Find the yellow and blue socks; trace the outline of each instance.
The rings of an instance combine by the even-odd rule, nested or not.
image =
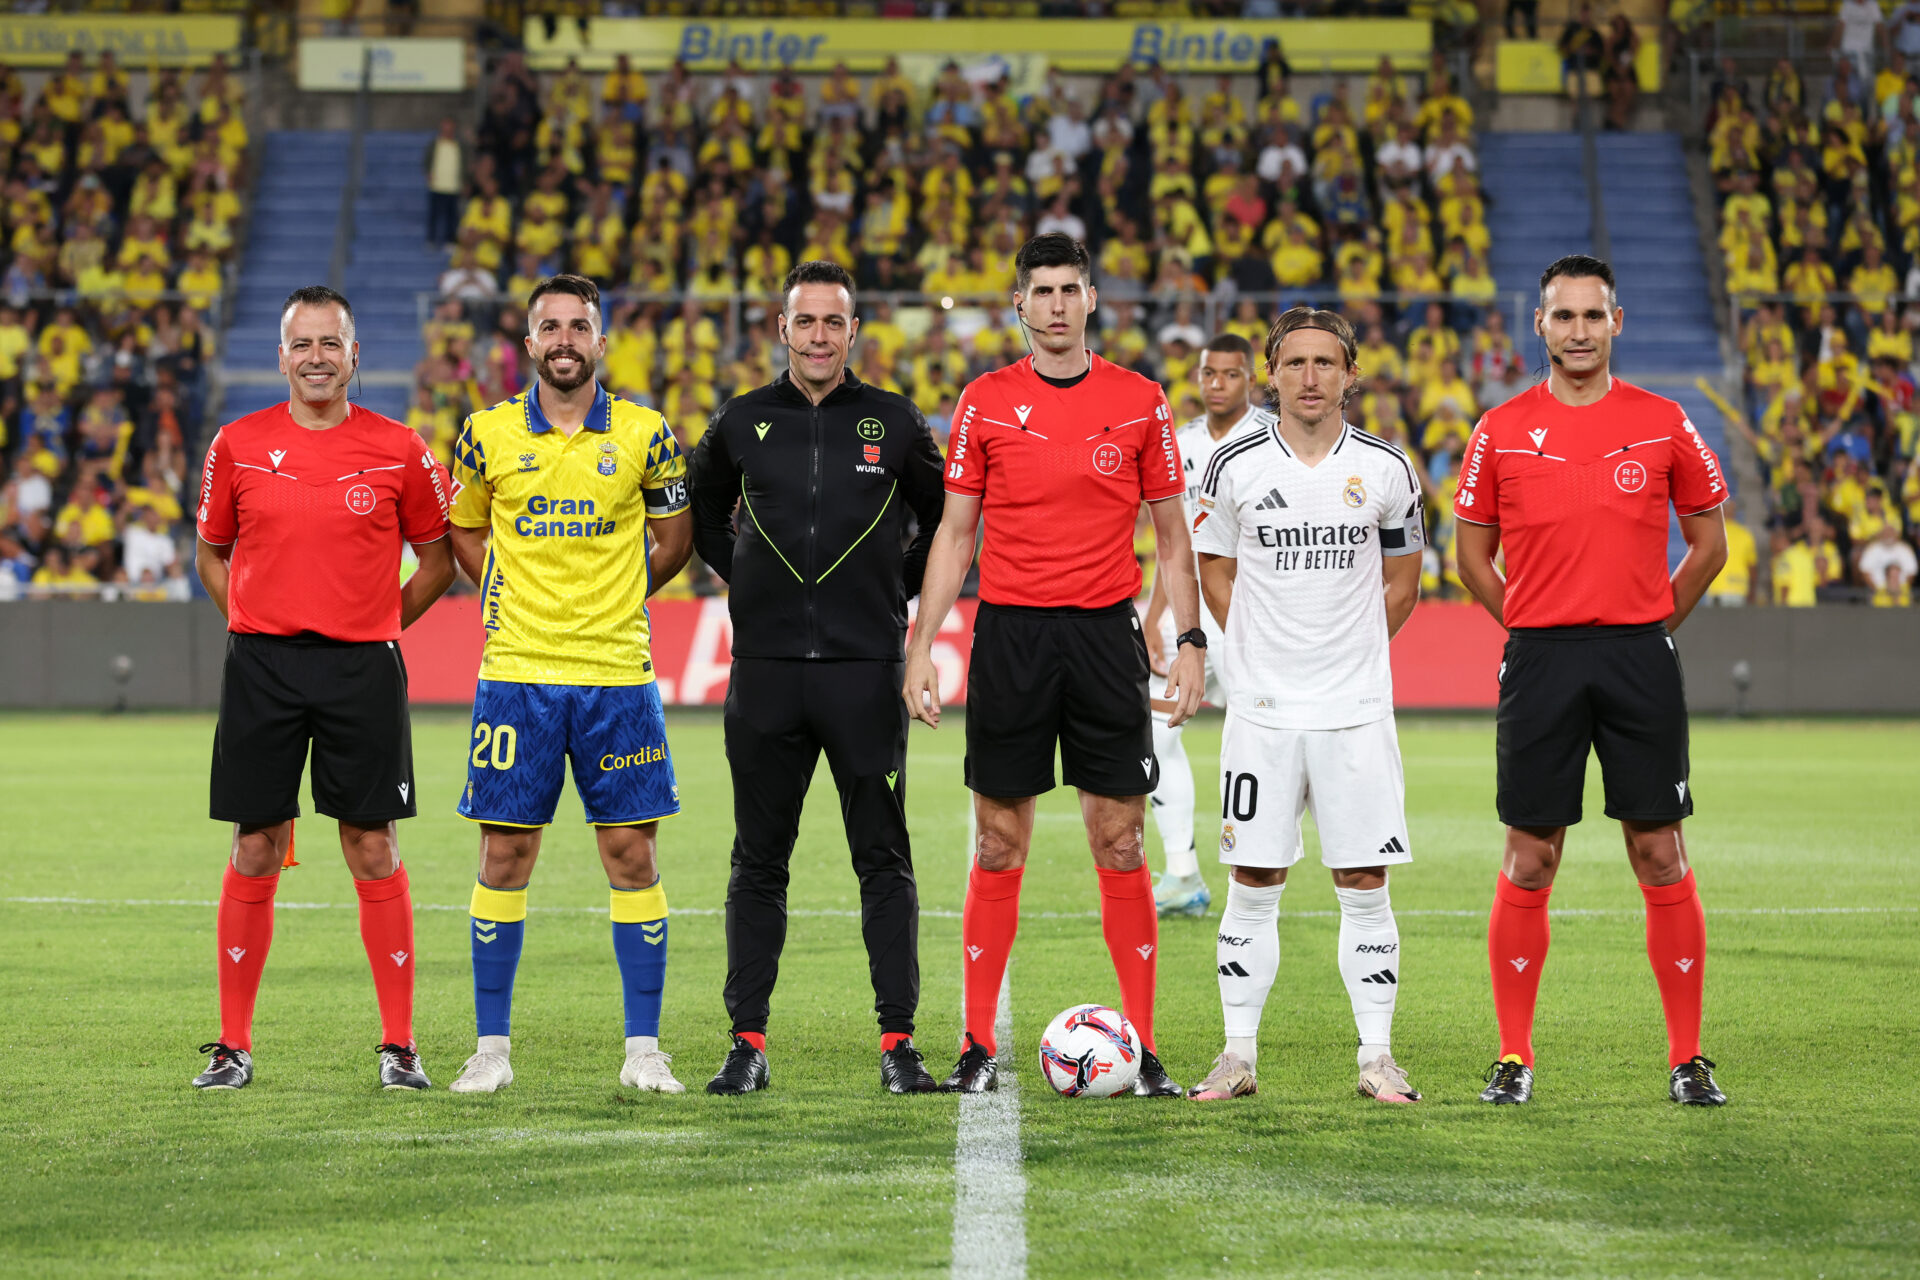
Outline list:
[[[636,890],[610,889],[610,910],[614,951],[622,981],[625,1016],[625,1032],[632,1052],[634,1037],[646,1037],[657,1046],[667,959],[668,904],[662,883],[657,878],[652,886]]]
[[[505,1037],[510,1035],[512,992],[523,943],[527,888],[496,889],[477,881],[471,898],[471,939],[477,1033],[481,1037]]]

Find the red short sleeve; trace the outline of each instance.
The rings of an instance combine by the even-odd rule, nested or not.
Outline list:
[[[1683,413],[1673,435],[1672,468],[1670,479],[1670,495],[1675,510],[1682,516],[1698,515],[1721,504],[1729,496],[1718,458],[1688,418]]]
[[[1453,513],[1457,518],[1480,525],[1499,525],[1499,514],[1497,468],[1497,455],[1490,441],[1491,433],[1490,417],[1483,415],[1468,443],[1459,481],[1453,500]]]
[[[1163,390],[1156,389],[1153,408],[1144,432],[1143,443],[1138,456],[1139,479],[1143,498],[1150,502],[1184,494],[1186,486],[1185,475],[1177,443],[1169,404]]]
[[[446,536],[448,532],[450,482],[443,469],[416,433],[410,433],[413,456],[405,470],[400,509],[401,534],[409,544],[422,545]]]
[[[229,448],[222,432],[217,434],[209,448],[204,463],[196,519],[199,537],[211,545],[228,546],[237,540],[237,514],[232,491],[232,466]]]
[[[984,495],[986,474],[985,458],[979,447],[979,422],[973,387],[969,386],[963,393],[955,408],[948,447],[945,488],[950,492],[972,496]]]

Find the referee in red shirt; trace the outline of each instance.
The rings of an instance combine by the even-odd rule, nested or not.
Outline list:
[[[1646,942],[1668,1025],[1671,1098],[1693,1106],[1725,1103],[1699,1045],[1705,952],[1704,915],[1685,853],[1680,823],[1693,812],[1682,670],[1670,635],[1691,612],[1728,557],[1722,505],[1729,496],[1720,465],[1680,406],[1611,376],[1609,351],[1624,322],[1611,267],[1597,258],[1577,254],[1554,261],[1542,274],[1536,324],[1552,362],[1548,380],[1485,413],[1470,440],[1454,502],[1459,576],[1478,601],[1510,631],[1501,668],[1497,723],[1497,809],[1508,830],[1490,923],[1489,956],[1501,1047],[1481,1099],[1494,1104],[1525,1103],[1533,1090],[1532,1018],[1549,939],[1547,904],[1569,826],[1580,821],[1588,750],[1600,756],[1608,816],[1622,823],[1630,863],[1647,903]],[[1688,551],[1669,578],[1666,565],[1669,504],[1677,514]],[[1505,577],[1493,559],[1505,551]]]
[[[289,400],[226,424],[206,454],[198,511],[198,575],[230,626],[211,772],[210,817],[234,825],[217,918],[221,1036],[200,1049],[212,1059],[192,1084],[201,1089],[240,1089],[252,1080],[251,1016],[273,930],[273,901],[281,868],[291,851],[302,769],[311,748],[314,805],[338,820],[340,845],[358,893],[361,932],[374,979],[383,1031],[378,1051],[380,1083],[387,1089],[428,1089],[413,1043],[414,956],[412,910],[406,872],[397,855],[395,822],[416,812],[405,667],[396,640],[452,582],[447,479],[417,432],[348,402],[347,387],[359,360],[351,306],[333,289],[313,285],[291,293],[282,311],[278,364],[289,382]],[[412,544],[420,563],[403,587],[400,582],[401,541]]]
[[[1100,888],[1103,933],[1118,975],[1123,1012],[1140,1033],[1145,1049],[1135,1094],[1181,1097],[1156,1056],[1153,1033],[1157,915],[1141,841],[1146,797],[1158,783],[1149,703],[1147,650],[1134,604],[1142,579],[1133,551],[1133,528],[1144,499],[1154,522],[1159,566],[1180,632],[1166,693],[1174,726],[1191,717],[1203,693],[1205,635],[1199,626],[1197,581],[1182,504],[1185,481],[1167,401],[1160,385],[1087,351],[1084,330],[1096,303],[1086,247],[1067,234],[1049,233],[1032,238],[1017,254],[1015,306],[1034,348],[1030,357],[969,383],[954,411],[943,514],[929,556],[903,690],[911,715],[938,728],[938,681],[930,649],[967,573],[983,512],[987,525],[969,680],[965,780],[975,794],[977,841],[962,920],[966,1025],[962,1056],[943,1088],[975,1093],[995,1088],[997,998],[1018,925],[1018,897],[1033,830],[1036,796],[1054,788],[1053,759],[1057,742],[1066,783],[1077,788]]]

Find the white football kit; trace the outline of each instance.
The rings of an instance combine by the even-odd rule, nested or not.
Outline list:
[[[1238,564],[1223,644],[1229,708],[1221,749],[1223,812],[1220,861],[1250,867],[1285,868],[1304,856],[1300,817],[1310,807],[1321,834],[1324,864],[1334,868],[1388,865],[1411,860],[1404,811],[1404,781],[1394,722],[1382,573],[1383,556],[1419,555],[1424,546],[1417,472],[1401,449],[1349,425],[1319,464],[1309,467],[1293,456],[1270,416],[1265,428],[1232,435],[1216,449],[1202,475],[1193,538],[1196,552],[1236,558]]]

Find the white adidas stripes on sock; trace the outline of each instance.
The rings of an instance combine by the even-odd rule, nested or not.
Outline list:
[[[1218,929],[1216,952],[1224,1026],[1229,1047],[1252,1063],[1256,1059],[1253,1050],[1266,998],[1276,978],[1280,955],[1277,919],[1284,883],[1265,887],[1252,887],[1229,878],[1227,898]],[[1235,1048],[1235,1041],[1244,1043],[1245,1051]]]
[[[1369,890],[1335,888],[1341,915],[1338,945],[1338,966],[1348,991],[1360,1041],[1359,1064],[1363,1066],[1389,1050],[1400,968],[1399,937],[1387,886]]]

